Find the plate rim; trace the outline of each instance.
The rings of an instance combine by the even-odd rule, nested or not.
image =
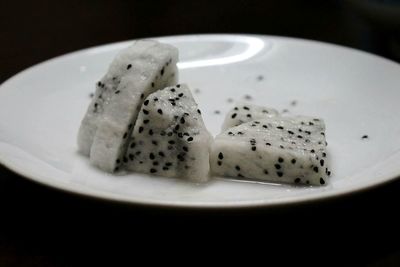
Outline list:
[[[2,157],[0,157],[0,165],[26,179],[41,185],[64,192],[103,201],[132,205],[139,205],[149,207],[153,207],[191,209],[232,209],[255,208],[267,208],[298,205],[330,200],[362,192],[385,185],[400,178],[400,174],[394,175],[386,175],[377,180],[372,179],[362,184],[355,188],[351,187],[338,191],[325,191],[309,195],[305,194],[296,198],[284,198],[277,200],[262,200],[258,201],[252,200],[222,203],[207,202],[189,203],[173,201],[168,201],[131,199],[127,196],[97,190],[84,187],[81,188],[58,182],[55,180],[50,180],[40,175],[29,175],[28,170],[22,170],[12,164]],[[214,34],[202,34],[170,35],[141,38],[140,39],[157,39],[157,40],[178,38],[193,37],[252,37],[278,39],[294,41],[298,41],[343,49],[362,54],[382,60],[400,67],[399,63],[381,56],[347,46],[307,39],[282,36],[253,34],[239,34],[218,33]],[[61,60],[66,57],[74,56],[76,54],[85,53],[95,49],[122,45],[139,39],[130,39],[90,47],[77,50],[53,57],[33,65],[22,70],[10,77],[0,84],[0,90],[13,80],[18,78],[28,71],[49,63],[56,60]]]

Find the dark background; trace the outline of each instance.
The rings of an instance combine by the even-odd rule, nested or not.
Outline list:
[[[156,259],[175,261],[175,257],[186,252],[196,263],[210,255],[221,254],[226,259],[247,256],[246,251],[252,251],[247,260],[262,257],[264,262],[284,253],[278,261],[312,262],[320,257],[324,258],[324,265],[349,266],[400,266],[399,218],[400,182],[396,181],[372,190],[335,200],[270,210],[230,211],[204,211],[170,210],[112,204],[67,194],[32,183],[0,166],[0,266],[69,266],[104,263],[127,259],[133,262],[143,257],[141,250],[153,251],[153,256],[145,258],[148,263]],[[400,62],[400,1],[358,1],[354,0],[306,1],[253,1],[249,0],[199,1],[121,1],[61,1],[39,0],[35,1],[0,1],[0,82],[36,63],[75,50],[111,42],[144,37],[196,33],[255,33],[306,38],[350,46],[377,54]],[[159,255],[159,250],[173,249],[169,256]]]

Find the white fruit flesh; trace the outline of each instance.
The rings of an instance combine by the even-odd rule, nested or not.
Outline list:
[[[206,128],[197,105],[190,91],[186,85],[183,84],[172,87],[168,87],[149,95],[141,108],[132,136],[129,140],[129,145],[125,157],[119,160],[129,170],[163,176],[184,178],[196,182],[203,182],[208,180],[209,176],[209,147],[212,140],[212,137]]]
[[[243,123],[255,120],[265,119],[279,115],[278,111],[274,109],[255,105],[251,105],[247,103],[237,103],[234,108],[230,110],[227,114],[223,123],[222,130],[223,131],[232,127],[237,126]]]
[[[146,97],[151,93],[166,86],[176,84],[178,74],[176,64],[178,57],[177,49],[169,45],[150,40],[140,40],[118,54],[111,64],[107,73],[97,84],[95,95],[81,124],[78,136],[78,145],[81,153],[90,157],[90,162],[103,170],[113,172],[116,166],[115,162],[125,151],[127,138],[130,134],[137,117],[138,110]]]
[[[306,117],[274,117],[245,123],[229,129],[217,136],[211,148],[210,159],[211,169],[214,175],[235,177],[239,179],[251,179],[282,183],[297,183],[317,185],[325,184],[330,173],[327,166],[325,132],[325,125],[321,119]]]

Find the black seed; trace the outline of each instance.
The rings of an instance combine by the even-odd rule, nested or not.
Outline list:
[[[127,69],[129,69],[133,66],[130,64],[129,64],[127,65]]]
[[[114,170],[114,172],[117,172],[119,169],[117,166]]]
[[[149,102],[148,98],[147,100],[145,100],[143,104],[146,106],[147,106]]]
[[[181,93],[177,95],[179,96],[180,97],[181,97],[185,94]],[[178,87],[178,86],[177,85],[177,87]]]
[[[237,112],[238,108],[239,107],[234,107],[234,111],[235,109]]]
[[[163,167],[164,172],[165,171],[169,170],[169,168],[167,167]]]
[[[271,143],[266,143],[267,146],[271,146]]]
[[[302,129],[298,129],[299,132],[302,132]]]
[[[308,143],[311,141],[308,139],[306,139],[305,142]]]
[[[304,123],[302,120],[301,125],[305,125],[305,121]]]
[[[223,153],[221,151],[218,155],[218,158],[222,160],[223,158]]]
[[[161,109],[158,109],[157,112],[162,115],[163,113]]]
[[[315,124],[313,122],[309,122],[309,125],[312,126]]]
[[[280,164],[276,164],[274,165],[276,169],[281,169],[281,165]]]
[[[132,154],[130,154],[128,155],[130,160],[133,160],[134,159],[134,155]]]
[[[114,92],[116,93],[114,94],[119,94],[120,92],[120,90],[118,90]]]
[[[118,164],[120,164],[121,161],[119,160],[121,159],[117,159],[116,162]]]
[[[154,88],[155,85],[153,81],[151,84],[152,89],[153,88]]]
[[[368,135],[364,135],[363,134],[362,139],[368,139],[369,138]]]
[[[236,165],[235,168],[237,171],[240,171],[240,166]]]
[[[306,184],[310,184],[309,179],[308,181],[307,179]]]
[[[94,107],[97,108],[98,104],[99,103],[94,103]]]
[[[222,163],[223,162],[219,161],[217,163],[220,167]]]
[[[166,162],[165,165],[168,166],[172,166],[172,163],[170,162]]]
[[[174,128],[175,131],[178,131],[180,127],[180,125],[178,123]]]
[[[179,100],[181,98],[177,97],[176,96],[175,100]]]
[[[262,125],[263,128],[267,129],[268,128],[267,125]]]
[[[152,168],[150,169],[150,173],[156,173],[158,171],[156,169]]]
[[[164,73],[164,68],[162,68],[160,72],[161,75],[165,74]]]
[[[182,132],[178,133],[178,137],[180,138],[183,138],[183,134],[181,133]]]
[[[238,115],[235,113],[233,114],[232,114],[231,118],[233,119]]]
[[[167,142],[172,145],[176,143],[175,142],[174,140],[171,140]]]
[[[174,134],[171,132],[170,132],[166,135],[171,136]]]
[[[153,140],[152,143],[154,145],[158,145],[158,142]]]
[[[262,113],[268,113],[268,110],[262,110]]]
[[[300,183],[301,179],[300,178],[296,178],[294,181],[296,184]]]
[[[288,133],[290,134],[294,134],[294,132],[289,130]]]
[[[278,158],[278,162],[280,162],[280,163],[284,162],[284,159],[280,157]]]
[[[139,155],[141,154],[141,151],[138,151],[134,154]]]
[[[144,123],[145,124],[146,124],[150,121],[147,119],[143,121]]]
[[[323,166],[324,166],[324,160],[322,158],[320,161],[320,165]]]
[[[256,151],[256,147],[254,146],[252,146],[251,150],[254,151]]]
[[[149,111],[145,109],[142,110],[145,115],[148,115],[149,113]]]
[[[251,118],[253,116],[251,114],[247,114],[246,117]]]
[[[155,159],[155,155],[152,153],[150,153],[149,156],[151,160]]]
[[[243,133],[239,131],[239,132],[236,133],[239,135],[243,135]]]
[[[321,132],[321,135],[325,136],[325,133],[323,132]]]
[[[311,153],[315,153],[315,150],[313,149],[310,150]]]
[[[283,130],[285,128],[281,126],[278,126],[275,128]]]
[[[269,174],[268,170],[264,170],[264,174],[268,175]]]
[[[126,131],[123,136],[123,139],[127,138],[128,133]]]
[[[96,84],[100,87],[101,87],[102,83],[100,81]]]
[[[325,180],[322,178],[320,178],[320,183],[321,185],[325,184]]]
[[[283,175],[283,172],[278,171],[278,172],[275,173],[280,177],[284,176]]]
[[[183,147],[182,149],[186,152],[188,152],[188,147],[184,146]]]
[[[309,131],[305,131],[306,134],[311,135],[311,132]]]
[[[322,157],[326,157],[326,153],[324,151],[322,154]]]
[[[319,171],[318,167],[314,166],[316,167],[313,168],[314,172],[318,173]]]
[[[159,156],[164,157],[165,157],[165,155],[161,150],[158,154]]]
[[[160,164],[156,161],[154,161],[153,164],[153,166],[158,166]]]
[[[189,141],[193,141],[193,137],[190,137],[186,140]]]
[[[144,98],[144,94],[142,93],[140,97],[141,97],[142,100]]]
[[[197,111],[200,115],[201,113],[201,112],[198,108]]]
[[[144,129],[141,125],[141,128],[140,126],[138,132],[141,133],[142,133]]]
[[[331,175],[331,171],[327,171],[327,175],[330,176]]]
[[[296,136],[301,139],[302,138],[304,137],[300,135]]]
[[[284,146],[282,145],[279,146],[281,147],[279,148],[284,149]]]
[[[181,117],[180,122],[182,125],[183,123],[184,125],[185,121],[184,117]]]
[[[173,88],[169,90],[172,92],[174,92],[177,91]]]
[[[250,110],[249,107],[245,106],[243,106],[243,109],[248,110]]]
[[[149,135],[153,135],[153,130],[151,128],[148,132]]]
[[[125,163],[129,162],[128,161],[127,157],[123,157],[123,162]]]
[[[296,162],[296,159],[292,159],[291,162],[293,164],[297,163]]]
[[[232,135],[230,136],[235,135],[231,132],[228,132],[228,135]]]
[[[129,124],[128,127],[128,129],[131,129],[133,125],[134,124]]]
[[[237,176],[238,177],[243,178],[244,176],[239,173]]]

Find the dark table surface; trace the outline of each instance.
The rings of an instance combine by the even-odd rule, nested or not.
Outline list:
[[[230,210],[191,210],[161,209],[104,202],[59,191],[37,184],[15,174],[0,165],[0,266],[59,266],[92,265],[124,259],[134,261],[142,255],[142,250],[155,251],[154,256],[146,258],[150,262],[156,259],[167,259],[186,251],[198,261],[209,255],[219,254],[226,258],[235,258],[246,254],[246,250],[250,250],[251,256],[248,260],[261,256],[269,261],[274,255],[285,254],[279,261],[295,260],[297,264],[321,256],[325,259],[322,265],[347,266],[400,266],[400,221],[399,217],[400,189],[400,179],[370,190],[332,200],[272,209]],[[87,47],[122,40],[151,36],[194,33],[239,32],[291,36],[331,42],[366,50],[399,61],[399,28],[380,16],[366,14],[354,3],[363,1],[326,0],[288,1],[212,1],[133,1],[61,1],[38,0],[25,2],[22,9],[20,1],[1,1],[0,68],[0,83],[26,67],[57,55]],[[172,251],[169,257],[159,257],[159,250]]]
[[[139,249],[183,251],[193,246],[199,249],[204,257],[214,250],[240,251],[241,256],[249,247],[253,255],[269,256],[287,252],[293,256],[295,251],[300,255],[305,253],[313,258],[321,253],[331,259],[324,265],[347,266],[399,266],[400,260],[399,224],[400,180],[395,181],[371,190],[332,200],[301,205],[268,209],[234,210],[186,210],[153,208],[104,202],[63,192],[37,184],[0,167],[0,266],[73,266],[77,263],[88,262],[92,264],[104,263],[105,255],[114,262],[115,258],[132,260],[132,256],[139,257]]]

